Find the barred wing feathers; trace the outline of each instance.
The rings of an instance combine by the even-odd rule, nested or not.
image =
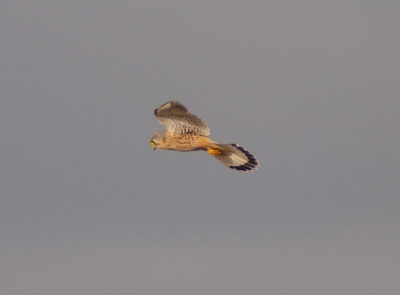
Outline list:
[[[178,134],[182,135],[183,134],[193,133],[205,136],[210,136],[210,131],[207,125],[204,120],[188,112],[187,108],[180,103],[175,101],[169,101],[155,110],[154,114],[158,119],[161,124],[164,125],[169,133]]]

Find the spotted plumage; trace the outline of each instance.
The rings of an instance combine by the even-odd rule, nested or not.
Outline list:
[[[189,113],[186,107],[179,103],[174,101],[170,101],[161,106],[153,112],[161,124],[166,126],[168,132],[176,134],[183,134],[194,133],[206,136],[210,136],[210,131],[206,123],[200,118],[194,115]]]
[[[210,131],[204,120],[188,112],[187,108],[180,103],[175,101],[170,101],[157,108],[154,112],[160,123],[165,125],[166,129],[155,132],[152,137],[150,142],[153,149],[163,149],[181,151],[187,151],[204,150],[228,167],[235,170],[247,172],[257,169],[259,165],[256,158],[244,148],[236,144],[221,144],[209,139]]]

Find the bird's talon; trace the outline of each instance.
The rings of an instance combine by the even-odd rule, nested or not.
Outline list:
[[[216,156],[216,155],[220,155],[222,153],[221,150],[217,149],[208,148],[207,151],[209,154]]]

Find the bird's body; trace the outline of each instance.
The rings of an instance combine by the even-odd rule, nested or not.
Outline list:
[[[209,140],[206,136],[199,135],[192,133],[187,134],[172,136],[166,136],[166,140],[164,145],[163,147],[164,149],[180,151],[186,151],[205,150],[208,145]]]
[[[159,120],[161,124],[165,125],[167,129],[158,131],[154,133],[150,142],[153,148],[180,151],[189,151],[202,150],[206,151],[231,169],[235,169],[241,171],[251,171],[258,168],[258,161],[245,149],[235,144],[221,144],[214,141],[209,137],[210,133],[208,126],[202,119],[189,113],[187,109],[181,103],[174,101],[170,101],[156,109],[154,113]]]

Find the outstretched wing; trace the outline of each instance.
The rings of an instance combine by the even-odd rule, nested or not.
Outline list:
[[[198,117],[188,112],[187,108],[180,103],[175,101],[169,101],[155,110],[154,114],[162,125],[166,126],[167,132],[177,134],[181,134],[194,133],[206,136],[210,136],[210,131],[205,121]]]

